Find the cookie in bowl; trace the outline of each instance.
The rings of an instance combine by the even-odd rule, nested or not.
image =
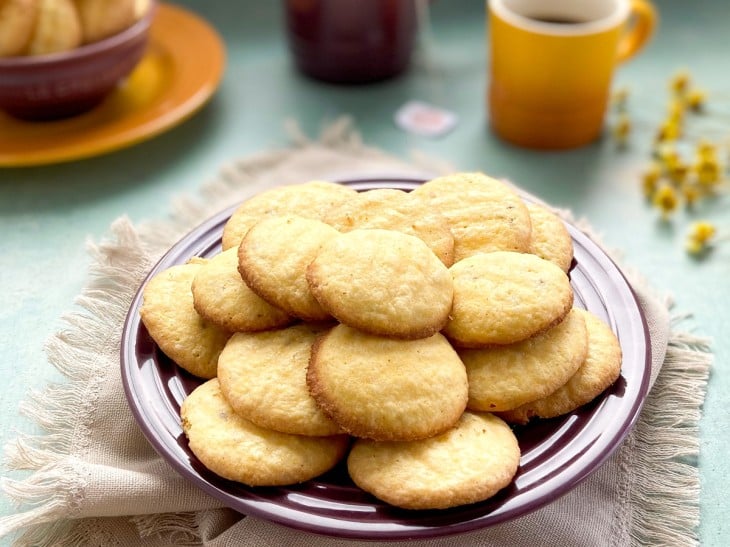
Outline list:
[[[88,111],[103,101],[135,68],[144,54],[155,7],[152,1],[121,0],[117,2],[57,0],[8,0],[0,5],[0,109],[17,118],[29,120],[50,120],[70,117]]]

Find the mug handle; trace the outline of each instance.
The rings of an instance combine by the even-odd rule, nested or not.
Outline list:
[[[647,0],[631,0],[631,12],[629,18],[634,20],[632,25],[620,40],[617,61],[623,62],[634,56],[646,43],[653,33],[657,23],[658,16],[652,4]]]

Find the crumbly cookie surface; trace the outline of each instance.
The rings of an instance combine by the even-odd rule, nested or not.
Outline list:
[[[459,355],[466,367],[469,386],[469,398],[468,405],[470,409],[496,412],[510,410],[549,395],[565,384],[578,370],[585,360],[588,349],[587,329],[582,315],[574,309],[561,323],[545,332],[522,342],[494,348],[460,350]]]
[[[520,451],[515,435],[506,423],[492,414],[465,412],[455,427],[435,437],[423,440],[407,442],[377,442],[360,439],[356,441],[348,457],[348,471],[355,483],[378,498],[392,505],[408,509],[442,509],[481,501],[491,497],[511,482],[518,468]]]
[[[509,344],[524,340],[548,329],[562,320],[572,307],[574,294],[567,275],[554,264],[535,255],[505,251],[479,253],[458,262],[450,268],[454,285],[454,299],[449,321],[443,331],[453,344],[460,347],[475,348]]]
[[[208,379],[216,376],[217,360],[230,334],[199,315],[194,308],[191,286],[195,276],[206,262],[201,259],[192,263],[173,266],[155,275],[147,284],[143,290],[143,303],[140,309],[140,316],[151,337],[165,354],[181,367],[196,376]]]
[[[429,437],[452,427],[465,409],[468,394],[467,377],[463,363],[446,339],[438,333],[428,338],[416,340],[395,340],[367,334],[340,324],[318,340],[314,347],[307,374],[307,382],[310,392],[322,409],[347,432],[355,436],[381,440],[408,440]]]
[[[561,218],[544,206],[533,203],[526,204],[530,215],[532,228],[529,252],[554,263],[564,271],[568,272],[571,266],[573,255],[573,243],[569,232]]]
[[[376,228],[400,231],[417,237],[425,242],[447,267],[453,263],[454,253],[454,240],[446,218],[423,200],[417,199],[407,192],[395,189],[375,189],[360,193],[355,197],[330,210],[323,220],[343,233],[360,228]]]
[[[455,242],[454,257],[455,262],[479,252],[487,252],[501,250],[525,252],[529,249],[531,233],[530,215],[524,202],[515,191],[503,182],[479,173],[457,173],[430,180],[413,190],[412,194],[445,216],[451,229]]]
[[[622,351],[615,334],[605,322],[590,312],[576,308],[576,312],[583,316],[587,327],[588,349],[586,358],[578,370],[565,384],[546,397],[518,407],[501,415],[507,422],[524,424],[533,418],[550,418],[566,414],[593,400],[616,381],[620,374],[622,359]]]
[[[211,258],[208,263],[203,265],[193,279],[192,290],[195,310],[207,320],[230,332],[252,332],[281,327],[294,321],[287,313],[264,300],[255,293],[245,284],[238,270],[238,255],[236,249],[229,249]]]
[[[330,313],[320,305],[311,290],[306,275],[308,265],[317,255],[322,245],[339,235],[338,231],[331,226],[320,221],[292,215],[282,215],[269,217],[256,223],[249,231],[238,248],[239,273],[249,287],[266,301],[294,316],[311,321],[319,321],[329,319]]]
[[[294,484],[308,480],[329,470],[345,455],[349,442],[348,436],[314,437],[287,434],[259,427],[236,414],[221,393],[218,379],[212,379],[197,387],[184,401],[181,407],[182,426],[192,452],[211,471],[224,478],[253,486],[269,486]]]
[[[357,195],[355,190],[347,186],[331,182],[315,180],[299,184],[281,186],[259,193],[242,203],[225,224],[222,237],[223,250],[238,246],[250,228],[261,219],[270,216],[290,214],[312,219],[321,220],[329,209]]]
[[[171,270],[148,284],[142,316],[162,351],[195,375],[212,379],[195,390],[181,406],[182,424],[193,458],[221,477],[253,486],[295,484],[326,472],[342,459],[354,439],[347,468],[356,484],[388,504],[409,509],[442,509],[486,500],[513,481],[521,454],[510,424],[567,413],[601,393],[620,373],[621,350],[613,332],[588,313],[574,308],[569,276],[573,242],[564,222],[548,208],[523,201],[511,186],[479,173],[458,173],[430,181],[415,190],[377,189],[359,193],[349,187],[317,181],[266,191],[242,204],[224,227],[223,252],[210,259],[193,258],[181,273]]]
[[[401,232],[379,229],[358,229],[340,235],[325,242],[307,269],[307,279],[315,297],[322,307],[341,322],[369,333],[408,339],[427,337],[439,331],[447,321],[453,298],[453,283],[448,269],[421,239]]]
[[[220,355],[218,363],[218,377],[223,395],[236,413],[260,426],[290,434],[324,436],[342,433],[341,429],[324,414],[309,393],[306,381],[306,375],[312,346],[315,340],[325,329],[323,325],[301,324],[283,329],[257,333],[238,333],[233,335]]]

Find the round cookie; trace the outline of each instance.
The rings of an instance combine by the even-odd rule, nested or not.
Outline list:
[[[476,253],[501,250],[525,252],[529,249],[531,233],[530,215],[524,202],[507,184],[480,173],[457,173],[430,180],[413,190],[411,194],[422,200],[430,207],[440,212],[448,220],[454,239],[454,261],[456,262]]]
[[[325,310],[341,322],[369,333],[398,338],[411,339],[427,337],[440,330],[446,323],[452,305],[453,285],[450,273],[446,267],[423,241],[416,237],[396,231],[377,229],[358,229],[340,235],[325,242],[307,269],[307,279],[315,297]]]
[[[250,486],[269,486],[294,484],[311,479],[329,470],[345,456],[349,443],[348,436],[316,437],[292,435],[261,428],[236,414],[222,395],[218,379],[212,379],[197,387],[184,401],[181,407],[181,417],[183,430],[188,439],[190,449],[205,467],[223,478],[243,483]]]
[[[306,381],[307,370],[312,346],[317,336],[323,331],[323,327],[310,324],[299,324],[285,329],[256,333],[237,333],[232,336],[220,356],[218,362],[218,377],[223,394],[236,413],[261,427],[292,434],[319,436],[324,436],[342,433],[341,429],[324,414],[309,393]]]
[[[306,275],[307,267],[317,254],[322,245],[339,235],[338,231],[329,225],[322,222],[293,215],[269,217],[255,224],[249,231],[238,248],[239,273],[249,287],[262,298],[292,315],[310,321],[317,321],[329,319],[330,315],[315,298],[308,283]]]
[[[280,309],[268,303],[251,290],[242,279],[238,269],[238,255],[236,249],[229,249],[211,258],[207,264],[203,265],[193,279],[192,290],[195,310],[204,318],[230,332],[252,332],[281,327],[291,323],[294,319]]]
[[[173,266],[159,273],[149,280],[143,291],[143,303],[140,310],[141,318],[150,335],[160,349],[164,353],[178,365],[195,376],[208,379],[216,376],[217,359],[231,334],[204,319],[195,311],[191,287],[193,279],[205,263],[202,259],[191,263]]]
[[[467,378],[463,363],[446,339],[438,333],[430,337],[417,340],[395,340],[367,334],[340,324],[321,337],[314,346],[307,374],[307,382],[310,392],[321,408],[346,431],[354,436],[382,440],[411,440],[433,436],[453,426],[465,409],[468,393]]]
[[[532,228],[529,252],[554,263],[565,272],[569,271],[573,257],[573,244],[572,239],[562,219],[544,206],[533,203],[526,204],[530,215]]]
[[[15,0],[0,2],[0,58],[26,55],[28,47],[36,32],[36,27],[41,9],[37,0]],[[59,29],[62,35],[68,32],[80,33],[74,24],[65,29]],[[73,13],[67,16],[72,17]]]
[[[408,442],[378,442],[360,439],[355,442],[347,460],[349,475],[359,487],[389,504],[408,509],[443,509],[482,501],[489,498],[511,483],[519,467],[520,451],[516,437],[508,425],[498,417],[488,413],[465,412],[455,427],[437,436],[428,439]]]
[[[576,308],[576,312],[583,316],[587,327],[588,349],[586,359],[576,373],[560,388],[546,397],[521,406],[515,409],[500,414],[507,422],[523,424],[535,417],[542,418],[550,418],[566,414],[591,401],[613,384],[620,374],[622,359],[622,351],[616,336],[607,324],[590,312]]]
[[[469,396],[468,407],[474,410],[495,411],[506,411],[547,396],[565,384],[576,372],[585,360],[588,349],[587,329],[582,314],[573,310],[561,323],[542,334],[521,342],[496,348],[459,350],[459,355],[466,368],[469,385]]]
[[[326,212],[331,208],[356,196],[358,192],[347,186],[331,182],[317,180],[304,183],[277,187],[260,193],[242,203],[225,224],[222,237],[222,246],[224,250],[233,247],[237,247],[250,228],[261,219],[270,216],[291,214],[312,219],[321,220]]]
[[[353,198],[330,210],[324,217],[324,221],[342,232],[346,232],[360,228],[378,228],[398,231],[421,238],[446,266],[453,264],[454,250],[454,240],[446,218],[423,201],[413,197],[410,193],[395,189],[375,189],[360,193]]]
[[[553,263],[531,254],[500,251],[474,255],[454,264],[450,269],[454,285],[454,298],[450,318],[443,331],[456,347],[475,348],[509,344],[524,340],[548,329],[561,321],[571,309],[574,295],[567,275]]]

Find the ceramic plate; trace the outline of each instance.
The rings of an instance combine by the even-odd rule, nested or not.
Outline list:
[[[577,306],[588,309],[606,321],[618,335],[623,352],[622,372],[617,382],[595,401],[564,417],[541,421],[516,429],[522,453],[519,470],[511,485],[487,501],[440,511],[408,511],[388,506],[357,488],[348,477],[345,465],[341,465],[325,475],[302,484],[286,487],[252,488],[220,478],[205,469],[190,451],[180,425],[179,410],[182,400],[201,382],[180,369],[158,350],[140,321],[141,289],[132,302],[123,333],[121,349],[122,377],[130,406],[147,439],[175,469],[205,491],[239,512],[260,517],[294,528],[337,537],[386,540],[443,536],[491,526],[529,513],[551,502],[577,485],[606,460],[618,446],[634,424],[647,392],[651,365],[650,347],[646,323],[631,287],[617,267],[599,247],[575,227],[569,226],[575,249],[575,259],[570,275]],[[219,252],[221,231],[233,208],[212,218],[194,230],[169,250],[149,275],[195,256],[209,257]],[[399,180],[362,180],[345,182],[360,190],[386,187],[412,189],[418,181]]]
[[[159,5],[151,29],[147,51],[137,67],[123,84],[98,107],[82,115],[58,121],[40,122],[21,121],[0,112],[0,166],[25,166],[55,163],[93,156],[123,148],[150,138],[182,122],[199,109],[214,93],[222,77],[225,60],[225,51],[221,39],[208,23],[183,8],[164,3]]]

